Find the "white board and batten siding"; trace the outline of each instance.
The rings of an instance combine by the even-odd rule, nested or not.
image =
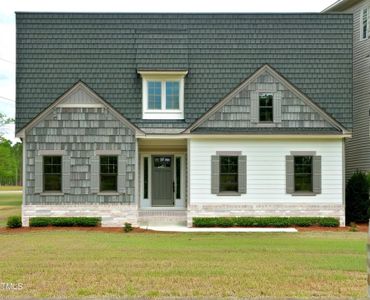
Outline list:
[[[191,139],[189,144],[191,156],[190,161],[190,204],[205,203],[223,204],[232,203],[285,203],[307,203],[314,204],[318,203],[337,204],[341,205],[343,201],[343,143],[342,139],[328,140],[287,139],[261,140],[241,139],[237,140],[205,139],[207,140]],[[211,193],[211,156],[215,155],[217,151],[238,151],[247,156],[247,193],[239,196],[222,196]],[[322,194],[311,196],[296,196],[286,193],[286,156],[290,155],[292,151],[315,151],[317,155],[321,156],[322,164]]]

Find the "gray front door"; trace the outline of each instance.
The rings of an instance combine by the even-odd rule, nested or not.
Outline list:
[[[152,206],[174,206],[174,184],[173,180],[174,176],[174,169],[173,156],[169,155],[156,155],[152,157],[152,177],[151,175],[152,183]]]

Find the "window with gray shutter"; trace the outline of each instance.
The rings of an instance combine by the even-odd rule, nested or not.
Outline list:
[[[99,156],[94,156],[90,158],[90,167],[91,173],[90,192],[93,193],[98,193],[100,188],[99,185]]]
[[[294,156],[290,155],[286,156],[286,192],[289,194],[293,194],[294,192]]]
[[[254,123],[258,123],[259,117],[259,111],[258,113],[259,108],[258,97],[258,93],[255,91],[251,91],[251,111],[251,122]]]
[[[219,192],[220,173],[220,157],[217,155],[215,155],[211,157],[211,193],[214,194],[218,194]]]
[[[63,156],[62,161],[62,187],[63,193],[70,193],[70,175],[71,171],[70,168],[71,160],[69,156]]]
[[[286,156],[286,192],[289,194],[303,195],[310,194],[321,194],[321,156],[312,155],[302,152],[302,154],[298,154]]]
[[[281,109],[281,105],[282,99],[281,92],[278,92],[274,94],[273,112],[273,118],[274,123],[281,123],[281,113],[282,115]]]
[[[211,156],[211,193],[214,194],[229,194],[236,193],[245,194],[247,188],[246,184],[247,178],[246,172],[247,164],[247,157],[244,155],[237,155],[241,152],[225,151],[227,152],[217,152],[218,155]]]
[[[246,191],[247,187],[247,177],[246,173],[247,167],[247,158],[245,155],[241,155],[239,156],[238,157],[238,191],[240,194],[244,194],[248,191]]]
[[[35,167],[34,165],[35,173],[35,183],[34,192],[37,193],[42,193],[43,189],[43,171],[42,173],[43,167],[43,158],[41,155],[37,155],[35,158]]]
[[[313,192],[316,194],[321,194],[321,156],[314,156],[313,159]]]
[[[121,156],[118,156],[118,171],[117,186],[117,191],[120,193],[125,193],[125,183],[126,177],[125,179],[126,165],[126,161],[123,155],[119,155]]]

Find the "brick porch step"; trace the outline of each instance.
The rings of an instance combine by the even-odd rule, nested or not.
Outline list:
[[[187,210],[180,210],[152,209],[148,210],[142,209],[144,210],[139,210],[138,215],[138,221],[139,225],[143,227],[148,226],[154,226],[175,225],[182,225],[182,226],[186,225],[187,217]]]

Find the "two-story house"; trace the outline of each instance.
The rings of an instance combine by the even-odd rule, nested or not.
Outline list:
[[[17,71],[16,132],[23,142],[24,186],[22,213],[24,226],[28,226],[29,218],[39,216],[100,216],[103,226],[121,226],[125,222],[140,224],[174,222],[192,224],[192,218],[200,216],[330,216],[338,218],[344,225],[344,139],[351,136],[352,118],[352,16],[344,14],[162,14],[86,13],[22,13],[17,13]]]
[[[331,6],[324,10],[323,13],[340,13],[353,14],[353,131],[352,138],[346,142],[346,178],[348,179],[356,170],[370,172],[370,38],[370,0],[341,0],[336,2]]]

